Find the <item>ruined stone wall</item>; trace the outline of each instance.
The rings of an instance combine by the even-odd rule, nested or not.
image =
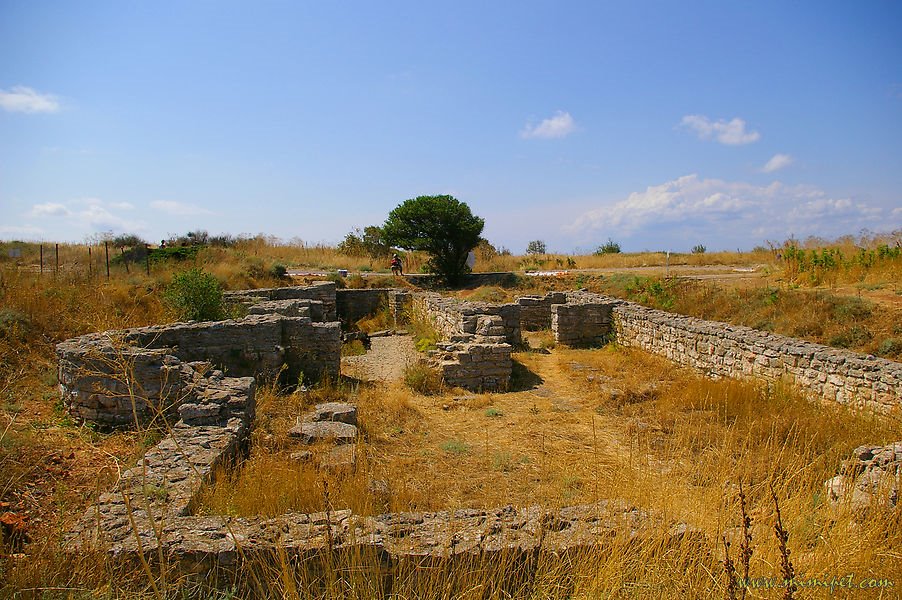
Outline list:
[[[506,391],[509,385],[512,369],[511,346],[506,343],[439,343],[438,349],[430,352],[430,357],[440,371],[445,384],[474,391]]]
[[[562,292],[549,292],[544,296],[528,296],[519,298],[517,301],[520,307],[520,325],[522,330],[534,331],[551,328],[552,317],[551,306],[556,305],[564,304],[568,301],[566,294]]]
[[[713,377],[752,377],[772,381],[786,379],[812,395],[840,403],[886,412],[902,408],[902,364],[896,362],[744,327],[709,321],[652,309],[618,299],[589,294],[573,294],[568,297],[573,304],[552,307],[556,340],[566,344],[570,338],[582,344],[592,331],[602,339],[606,329],[620,345],[640,348],[665,357],[678,364],[691,367]]]
[[[445,297],[433,293],[415,294],[413,301],[414,310],[422,312],[432,321],[436,329],[447,341],[470,341],[470,336],[478,335],[480,328],[485,326],[486,321],[484,317],[495,317],[495,323],[504,329],[496,335],[503,335],[506,343],[516,346],[521,345],[520,308],[519,304],[492,304],[480,302],[470,302],[454,298]]]
[[[600,297],[573,295],[567,297],[570,303],[566,304],[554,304],[549,307],[551,315],[551,326],[556,343],[573,346],[588,346],[606,343],[612,334],[612,305],[608,299]]]
[[[262,288],[250,290],[232,291],[225,292],[225,300],[249,305],[263,301],[298,300],[310,300],[322,302],[323,308],[323,321],[337,321],[336,302],[336,284],[332,282],[322,282],[303,287]]]
[[[411,292],[401,289],[391,289],[388,294],[388,307],[396,326],[407,324],[409,321],[409,312],[412,307],[412,296]]]
[[[283,316],[296,317],[309,317],[312,321],[319,322],[325,321],[325,317],[323,303],[319,301],[304,299],[297,299],[294,300],[261,301],[247,305],[248,314],[278,314]]]
[[[62,398],[70,413],[77,419],[115,426],[145,422],[158,412],[176,410],[181,401],[179,383],[173,372],[179,362],[208,361],[232,375],[247,376],[278,373],[284,363],[288,366],[281,374],[286,383],[296,383],[301,373],[309,380],[328,374],[337,377],[339,373],[341,340],[339,323],[315,323],[306,317],[288,317],[273,314],[249,316],[243,319],[217,322],[182,323],[92,334],[66,341],[57,346],[59,377]]]
[[[363,289],[342,289],[336,291],[336,305],[338,317],[346,329],[361,319],[375,314],[382,308],[388,308],[389,288],[365,288]]]

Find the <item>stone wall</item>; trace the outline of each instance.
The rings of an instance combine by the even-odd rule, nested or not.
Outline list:
[[[752,377],[772,381],[786,379],[812,395],[840,403],[884,412],[897,411],[902,407],[902,364],[896,362],[739,326],[703,320],[652,309],[618,299],[589,294],[574,294],[567,297],[573,304],[552,306],[555,339],[563,343],[572,338],[583,344],[592,333],[603,339],[607,331],[620,345],[636,347],[665,357],[678,364],[691,367],[713,377]]]
[[[561,292],[549,292],[544,296],[527,296],[519,298],[517,301],[520,307],[520,325],[522,330],[534,331],[552,328],[552,314],[551,309],[552,305],[559,305],[567,303],[567,297],[565,293]]]
[[[176,410],[181,401],[181,388],[174,371],[180,362],[208,361],[232,375],[249,376],[278,373],[283,364],[288,367],[280,373],[285,383],[296,383],[301,373],[308,379],[317,379],[326,374],[337,377],[339,373],[341,342],[339,323],[315,323],[306,317],[285,317],[277,314],[249,316],[243,319],[217,322],[182,323],[92,334],[66,341],[57,346],[59,380],[62,397],[70,413],[77,419],[114,426],[145,422],[161,411],[165,413]]]
[[[444,339],[452,341],[470,341],[470,336],[478,335],[480,327],[484,327],[487,321],[482,317],[496,317],[495,323],[503,328],[504,341],[514,347],[521,345],[520,308],[519,304],[494,304],[479,302],[470,302],[433,293],[424,293],[413,296],[413,308],[427,316]]]
[[[437,350],[432,351],[428,354],[440,372],[445,384],[474,391],[504,391],[508,390],[512,369],[511,346],[506,343],[440,343]]]
[[[299,287],[263,288],[257,289],[225,292],[225,300],[249,305],[263,301],[298,300],[312,300],[322,302],[323,308],[324,321],[337,321],[336,302],[336,284],[332,282],[321,282],[309,286]]]
[[[309,317],[312,321],[319,322],[325,322],[325,317],[323,303],[319,301],[304,299],[290,300],[262,301],[247,305],[248,314],[278,314],[283,316],[296,317]]]
[[[556,343],[578,347],[596,345],[606,343],[612,334],[612,305],[605,301],[592,301],[591,299],[577,298],[573,303],[565,304],[554,304],[549,307],[551,318],[551,326]]]
[[[336,303],[337,315],[345,328],[349,329],[361,319],[376,314],[379,310],[388,308],[389,288],[364,288],[362,289],[341,289],[336,291]]]

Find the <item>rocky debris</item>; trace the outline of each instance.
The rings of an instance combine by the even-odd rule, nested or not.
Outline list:
[[[357,453],[356,444],[348,444],[336,446],[319,458],[319,467],[322,469],[335,472],[342,471],[352,472],[356,469],[357,459]]]
[[[257,301],[244,301],[249,314],[276,314],[289,317],[307,317],[316,322],[323,322],[325,318],[323,302],[315,300],[307,299],[269,300],[260,299]]]
[[[851,458],[844,461],[840,474],[825,482],[825,491],[830,502],[835,505],[849,504],[852,509],[860,512],[876,506],[894,507],[898,505],[902,478],[902,440],[885,446],[861,446],[855,449]]]
[[[336,284],[332,282],[318,282],[308,286],[298,287],[263,288],[250,290],[228,291],[224,294],[226,300],[252,306],[264,301],[309,300],[321,303],[322,307],[322,321],[330,322],[337,320],[336,305]]]
[[[329,421],[345,423],[351,425],[357,426],[357,408],[353,404],[338,402],[329,402],[316,405],[311,420],[317,422]]]
[[[290,429],[288,433],[289,437],[299,438],[302,443],[307,444],[313,444],[321,442],[329,442],[336,445],[347,444],[355,444],[358,431],[356,426],[338,422],[320,421],[322,422],[304,422]]]
[[[292,452],[289,457],[291,461],[298,462],[306,462],[312,459],[313,453],[307,450]]]

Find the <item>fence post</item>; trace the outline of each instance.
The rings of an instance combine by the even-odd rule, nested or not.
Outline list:
[[[40,244],[40,274],[43,274],[43,244]]]
[[[145,253],[146,269],[146,273],[149,277],[150,273],[149,250],[149,245],[145,243]]]
[[[108,242],[104,241],[105,258],[106,266],[106,274],[108,281],[110,278],[110,272],[109,257]]]
[[[58,275],[59,267],[59,245],[57,242],[55,245],[55,275]]]
[[[92,276],[93,274],[92,254],[92,250],[90,245],[88,245],[88,260],[89,276]]]

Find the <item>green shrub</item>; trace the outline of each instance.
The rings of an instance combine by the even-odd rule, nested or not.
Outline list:
[[[876,353],[885,357],[893,358],[902,356],[902,339],[894,338],[886,338],[879,346]]]
[[[705,246],[701,244],[696,244],[690,251],[694,254],[703,254],[707,251]]]
[[[851,348],[864,345],[872,339],[872,333],[864,327],[858,325],[854,325],[844,331],[831,337],[829,341],[829,345],[842,348]]]
[[[223,290],[218,280],[212,275],[204,272],[198,268],[193,268],[175,275],[167,289],[164,298],[166,302],[177,314],[179,319],[190,321],[219,320],[226,318],[226,312],[223,297]]]
[[[268,273],[273,277],[277,279],[282,279],[287,277],[287,267],[279,263],[277,263],[272,265]]]
[[[418,393],[424,395],[434,395],[442,392],[442,378],[437,370],[423,363],[415,363],[405,367],[403,375],[403,381],[409,388]]]
[[[351,340],[351,341],[343,344],[341,348],[341,357],[350,356],[358,356],[366,354],[366,349],[362,341],[358,340]]]

